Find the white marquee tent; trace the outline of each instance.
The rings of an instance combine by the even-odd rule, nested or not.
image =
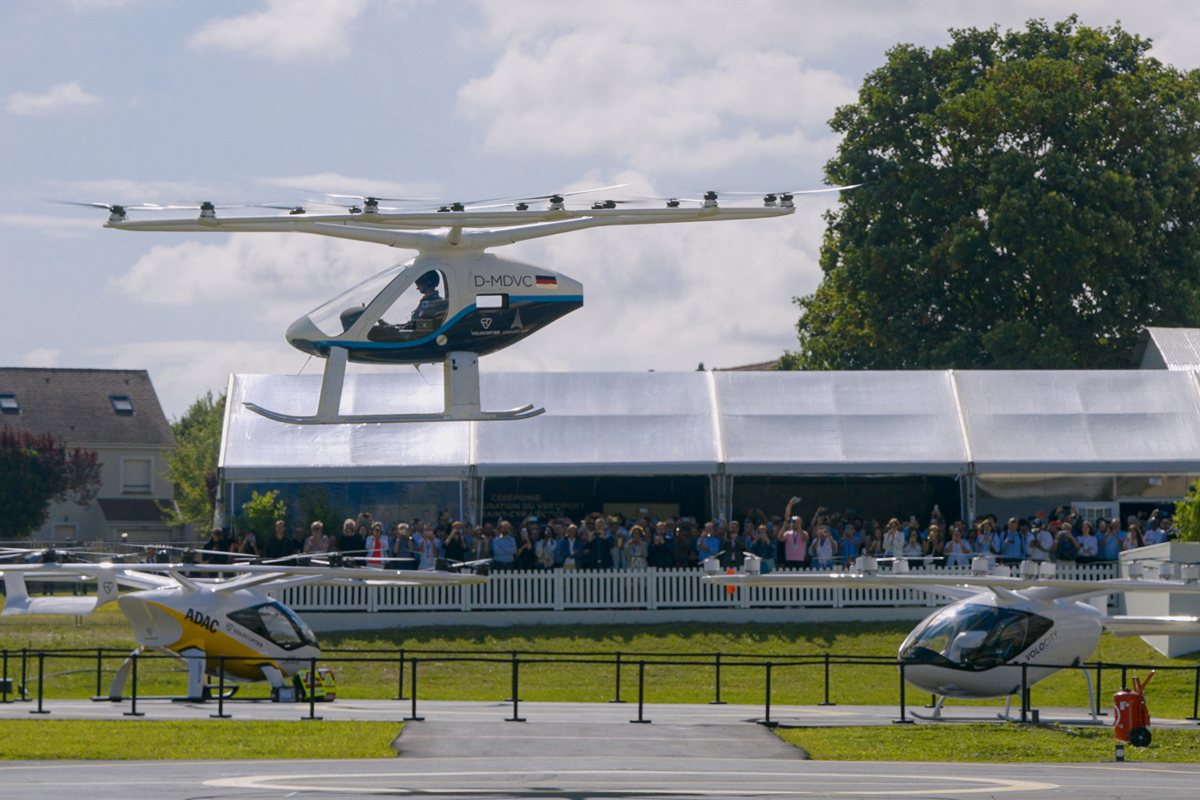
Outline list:
[[[268,420],[242,407],[246,400],[283,413],[312,413],[318,392],[320,376],[232,375],[219,465],[225,482],[355,480],[475,480],[489,477],[707,475],[720,482],[740,476],[930,475],[1004,480],[1032,476],[1200,475],[1200,385],[1192,371],[1131,370],[1127,371],[1040,371],[501,373],[480,376],[484,408],[508,408],[530,402],[546,408],[545,415],[522,421],[297,426]],[[348,374],[343,409],[344,413],[437,411],[443,398],[439,375],[400,372]]]

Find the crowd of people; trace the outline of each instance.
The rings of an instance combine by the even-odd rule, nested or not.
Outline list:
[[[198,551],[202,561],[222,564],[234,554],[267,560],[308,557],[336,553],[348,563],[399,569],[426,569],[438,565],[488,561],[495,570],[596,570],[697,567],[708,558],[716,558],[722,568],[740,567],[747,552],[760,558],[764,569],[832,569],[846,565],[861,555],[908,560],[911,569],[926,566],[965,566],[981,555],[1003,564],[1016,564],[1023,560],[1086,563],[1113,561],[1125,550],[1175,538],[1170,517],[1157,511],[1118,519],[1085,520],[1067,506],[1001,521],[992,515],[949,524],[936,504],[923,523],[915,515],[883,521],[818,507],[807,521],[795,513],[800,498],[791,498],[781,516],[770,517],[753,508],[740,520],[638,517],[629,519],[594,512],[577,521],[561,515],[547,520],[531,515],[516,523],[505,519],[473,526],[443,512],[437,520],[384,523],[367,512],[345,519],[339,531],[328,531],[320,520],[294,532],[280,519],[264,538],[245,530],[231,540],[217,527]]]

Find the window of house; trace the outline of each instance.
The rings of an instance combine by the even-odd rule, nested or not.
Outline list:
[[[114,412],[119,415],[132,415],[134,412],[133,404],[129,396],[123,395],[111,395],[110,399]]]
[[[15,395],[10,393],[0,393],[0,413],[7,414],[20,414],[20,405]]]
[[[128,493],[149,493],[152,489],[152,460],[148,458],[128,458],[122,460],[122,491]]]

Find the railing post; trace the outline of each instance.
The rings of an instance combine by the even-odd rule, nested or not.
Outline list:
[[[638,662],[638,719],[629,721],[632,723],[643,724],[648,724],[652,721],[644,718],[644,685],[645,667],[646,663],[643,659]]]
[[[316,666],[317,658],[310,657],[308,687],[309,713],[307,717],[302,717],[301,720],[319,720],[324,718],[315,715],[315,701]]]
[[[824,654],[824,701],[818,705],[825,706],[836,705],[830,701],[830,654],[826,651]]]
[[[406,721],[422,721],[424,718],[417,715],[417,682],[418,666],[419,662],[417,658],[411,659],[410,687],[411,709],[411,715],[403,720]]]
[[[519,722],[527,721],[519,716],[519,659],[517,653],[514,652],[511,664],[512,675],[511,676],[511,686],[513,709],[512,717],[506,719],[506,721]]]
[[[405,662],[405,651],[402,647],[399,652],[398,674],[397,685],[397,696],[392,699],[400,701],[405,700],[403,686],[404,682]]]
[[[768,727],[776,727],[777,723],[771,720],[772,669],[774,665],[770,662],[765,662],[765,681],[764,702],[765,712],[764,719],[759,723]]]
[[[1193,696],[1193,704],[1192,715],[1186,719],[1193,721],[1200,720],[1200,693],[1200,664],[1195,669]]]
[[[1105,707],[1102,703],[1102,684],[1103,662],[1098,660],[1096,664],[1095,706],[1096,712],[1098,716],[1102,716],[1106,715]]]
[[[6,647],[0,653],[0,659],[2,659],[2,666],[0,666],[0,697],[0,703],[7,704],[11,702],[8,697],[11,686],[11,679],[8,673],[8,651]]]
[[[131,661],[131,710],[123,715],[137,717],[144,716],[144,714],[137,711],[138,688],[139,666],[139,654],[135,652],[130,655]]]
[[[29,713],[34,714],[47,714],[50,712],[43,708],[43,704],[44,688],[43,684],[44,678],[44,666],[45,652],[38,652],[38,659],[37,697],[37,708]]]
[[[900,661],[899,668],[900,694],[900,718],[897,720],[893,720],[893,724],[914,724],[914,720],[908,719],[906,711],[906,691],[905,664]]]
[[[614,698],[608,703],[624,703],[625,701],[621,699],[621,683],[622,661],[622,655],[619,650],[615,655],[615,689]]]
[[[21,653],[21,670],[20,695],[22,700],[28,700],[28,648],[22,648]]]
[[[514,650],[511,653],[511,660],[514,664],[518,659],[518,651]],[[513,702],[518,699],[515,694],[506,699],[505,702]]]
[[[102,692],[102,664],[103,652],[102,648],[97,648],[96,653],[96,688],[95,697],[100,699]]]
[[[1021,663],[1021,724],[1027,723],[1030,703],[1030,696],[1027,677],[1028,663]]]
[[[655,567],[647,567],[644,572],[646,583],[646,590],[647,606],[648,610],[657,610],[658,594],[657,590],[658,584],[658,579],[657,574],[659,570]]]
[[[218,670],[219,668],[218,681],[218,710],[216,714],[210,715],[210,718],[229,718],[231,715],[224,713],[225,685],[225,655],[221,655],[219,658]]]
[[[715,699],[709,702],[711,704],[726,704],[721,699],[721,662],[722,654],[718,652],[714,654],[714,660],[715,674],[714,679]]]

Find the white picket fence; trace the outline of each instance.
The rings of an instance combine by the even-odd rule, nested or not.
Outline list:
[[[913,606],[934,607],[946,601],[919,589],[873,588],[757,588],[728,591],[725,587],[704,583],[698,569],[649,569],[644,570],[586,571],[495,572],[486,584],[436,587],[340,586],[299,586],[276,593],[279,599],[297,611],[325,612],[338,611],[373,612],[551,610],[582,609],[771,608],[805,607],[810,608],[885,607]],[[1099,581],[1117,576],[1116,564],[1060,565],[1057,577]],[[969,568],[924,570],[917,574],[968,575]]]

